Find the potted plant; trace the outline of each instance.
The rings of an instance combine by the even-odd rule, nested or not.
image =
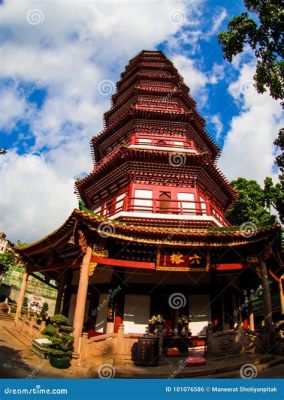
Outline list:
[[[60,368],[68,368],[72,357],[73,347],[73,336],[71,336],[73,329],[69,320],[64,315],[58,314],[51,318],[50,319],[50,324],[46,326],[42,332],[52,343],[46,350],[46,355],[49,357],[50,363],[53,367]]]
[[[158,314],[160,315],[153,315],[148,321],[148,331],[150,334],[154,334],[157,330],[159,326],[163,324],[165,321],[162,316],[162,315]]]
[[[180,315],[178,319],[178,333],[183,336],[190,336],[191,334],[188,328],[188,325],[190,321],[190,317],[185,315]]]

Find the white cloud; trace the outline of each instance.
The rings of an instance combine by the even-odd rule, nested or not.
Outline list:
[[[262,95],[257,93],[253,85],[253,77],[255,69],[255,65],[251,63],[242,66],[238,79],[229,86],[229,92],[235,101],[240,107],[240,113],[232,119],[231,127],[226,137],[219,164],[222,169],[229,179],[233,179],[240,177],[257,180],[261,183],[266,176],[272,176],[277,177],[273,170],[275,156],[273,142],[276,137],[281,126],[283,126],[284,118],[280,104],[274,100],[267,94]]]
[[[210,122],[215,125],[215,136],[217,141],[219,140],[223,131],[223,125],[221,121],[221,118],[219,114],[215,114],[210,118]]]
[[[73,194],[73,188],[74,182],[71,177],[62,180],[58,175],[56,170],[44,162],[44,160],[36,155],[19,156],[14,152],[9,152],[0,158],[1,178],[1,229],[8,233],[10,239],[15,240],[20,239],[26,242],[30,242],[43,235],[47,234],[58,225],[62,224],[76,204],[76,200]]]
[[[223,8],[221,8],[216,14],[213,18],[212,25],[211,29],[205,34],[205,37],[208,39],[212,36],[216,34],[219,30],[220,26],[221,28],[222,23],[227,16],[227,11]]]
[[[73,190],[73,178],[92,170],[89,141],[92,136],[100,132],[103,125],[102,113],[110,106],[108,97],[101,95],[98,90],[99,83],[106,79],[116,82],[119,78],[119,72],[129,60],[144,48],[152,49],[160,43],[171,39],[186,23],[191,25],[191,14],[196,15],[203,0],[193,0],[187,4],[182,0],[169,0],[103,1],[89,2],[56,0],[52,2],[45,2],[34,0],[4,2],[0,7],[1,28],[3,41],[0,45],[1,61],[0,79],[14,83],[5,90],[1,100],[6,114],[0,116],[0,124],[11,130],[17,121],[29,122],[30,132],[23,132],[20,136],[23,140],[30,135],[34,136],[35,144],[29,151],[44,154],[45,162],[36,166],[28,164],[26,157],[17,155],[17,142],[7,155],[1,157],[1,184],[0,209],[3,216],[1,230],[6,232],[11,240],[35,240],[59,226],[77,203]],[[27,101],[29,94],[38,89],[46,89],[47,96],[41,108],[36,110],[35,105]],[[19,87],[27,88],[20,92]]]
[[[0,87],[1,110],[0,115],[0,125],[2,129],[8,132],[13,130],[20,117],[23,117],[23,120],[27,118],[29,113],[28,108],[29,109],[25,98],[21,97],[15,85],[6,86]],[[32,111],[32,107],[30,107],[30,111]]]

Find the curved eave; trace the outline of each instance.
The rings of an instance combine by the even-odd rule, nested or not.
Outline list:
[[[236,192],[230,185],[228,181],[223,174],[212,162],[209,157],[207,152],[196,154],[183,153],[182,151],[170,152],[167,150],[155,150],[131,148],[122,146],[120,150],[115,152],[115,155],[106,162],[97,166],[99,167],[82,179],[76,182],[76,187],[83,199],[84,199],[84,189],[88,183],[100,178],[104,174],[111,171],[116,164],[121,164],[123,159],[125,161],[131,160],[147,162],[161,162],[169,164],[169,154],[176,154],[185,157],[186,162],[184,166],[194,165],[195,166],[202,166],[211,177],[219,182],[226,193],[230,200],[229,204],[236,199]]]
[[[109,124],[99,135],[95,136],[91,139],[91,142],[94,148],[95,148],[106,138],[111,134],[122,127],[129,119],[141,118],[144,119],[146,118],[154,120],[160,120],[161,118],[166,121],[183,122],[193,123],[197,132],[201,134],[201,138],[208,147],[214,156],[214,159],[218,157],[220,153],[220,149],[210,136],[205,130],[203,124],[202,119],[196,110],[183,113],[158,110],[139,109],[131,108],[131,107],[123,112],[121,116],[117,118],[115,122]]]
[[[134,225],[130,223],[110,220],[87,211],[83,211],[75,209],[65,223],[56,230],[37,242],[23,247],[16,247],[16,250],[24,257],[31,257],[35,255],[49,251],[58,245],[63,243],[67,243],[68,236],[73,231],[76,221],[80,227],[84,227],[90,232],[99,233],[103,225],[109,225],[113,229],[104,230],[104,237],[107,237],[130,242],[144,243],[156,245],[179,246],[195,246],[206,247],[243,246],[259,242],[265,240],[271,240],[281,228],[280,224],[256,227],[254,234],[249,237],[245,235],[243,230],[238,227],[219,228],[205,229],[154,227],[139,225]]]

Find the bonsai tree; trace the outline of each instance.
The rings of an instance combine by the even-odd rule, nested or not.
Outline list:
[[[73,342],[74,338],[71,334],[73,329],[69,320],[64,316],[60,314],[57,314],[50,319],[50,324],[46,326],[42,332],[52,343],[46,350],[46,355],[50,358],[50,362],[52,366],[59,368],[66,368],[70,365],[70,361],[72,356],[73,348]]]
[[[37,317],[37,322],[40,323],[41,321],[45,321],[47,317],[48,313],[47,315],[48,307],[48,303],[44,302],[40,312],[38,316]]]

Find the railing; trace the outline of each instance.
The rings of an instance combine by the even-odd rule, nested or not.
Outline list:
[[[151,140],[151,142],[143,142],[143,138],[139,139],[136,139],[134,143],[131,144],[137,145],[144,146],[172,148],[180,150],[187,149],[189,149],[194,150],[194,149],[190,144],[186,143],[179,144],[177,143],[160,142],[157,140]]]
[[[123,203],[117,208],[117,204],[107,203],[105,208],[101,212],[101,216],[108,217],[123,211],[127,212],[152,213],[173,214],[202,216],[203,215],[212,215],[206,204],[206,202],[202,201],[180,200],[149,199],[138,197],[133,197],[118,201],[118,203]]]

